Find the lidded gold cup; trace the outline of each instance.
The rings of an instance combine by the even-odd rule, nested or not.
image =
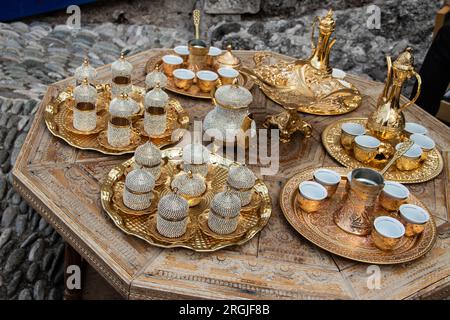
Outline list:
[[[159,233],[166,237],[173,238],[182,236],[186,232],[186,228],[188,223],[188,212],[189,206],[187,200],[186,200],[175,193],[170,193],[170,194],[163,196],[160,200],[158,204],[158,213],[157,218],[156,227]]]
[[[134,169],[140,169],[144,170],[148,172],[153,176],[155,180],[158,180],[160,176],[162,163],[161,152],[152,142],[149,141],[144,144],[136,148],[134,156],[135,160],[134,165]]]
[[[252,194],[253,193],[252,189],[255,184],[256,178],[252,171],[245,165],[231,166],[228,175],[227,182],[230,187],[232,193],[234,193],[239,197],[241,202],[241,206],[246,206],[251,202]]]
[[[213,199],[211,203],[210,210],[208,217],[208,225],[210,229],[214,232],[218,234],[229,234],[234,232],[237,228],[239,220],[241,205],[239,197],[230,190],[230,189],[227,190],[216,194]]]
[[[87,78],[85,78],[80,86],[75,87],[73,94],[75,102],[75,105],[73,109],[73,127],[80,131],[91,131],[96,128],[97,116],[96,104],[97,96],[97,91],[94,87],[90,85]]]

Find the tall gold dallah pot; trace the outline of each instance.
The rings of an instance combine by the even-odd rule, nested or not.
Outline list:
[[[402,110],[413,104],[417,99],[420,93],[421,85],[421,77],[414,69],[414,58],[412,54],[412,49],[407,47],[392,64],[391,57],[387,56],[387,64],[388,68],[387,77],[382,93],[378,100],[376,110],[368,117],[367,127],[372,135],[384,141],[390,141],[393,145],[400,141],[400,137],[405,125],[405,119]],[[400,106],[400,99],[402,88],[406,80],[414,76],[417,79],[418,87],[415,97],[410,101]]]

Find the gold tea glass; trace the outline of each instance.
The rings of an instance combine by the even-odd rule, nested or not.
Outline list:
[[[406,203],[409,196],[409,190],[403,185],[399,183],[391,181],[385,181],[385,185],[380,195],[379,202],[383,208],[389,211],[397,211],[402,204]]]
[[[162,57],[163,65],[163,70],[166,75],[170,77],[174,76],[173,75],[173,71],[180,68],[184,60],[180,57],[175,55],[166,55]]]
[[[210,92],[215,86],[218,76],[216,72],[205,70],[201,70],[196,73],[197,79],[197,84],[199,88],[202,92]]]
[[[214,63],[216,58],[220,55],[221,55],[222,51],[220,48],[215,47],[211,46],[209,49],[206,62],[208,64],[206,65],[212,67]]]
[[[366,130],[361,124],[348,122],[349,123],[343,123],[341,129],[341,134],[340,138],[341,144],[347,151],[349,151],[353,149],[354,140],[356,136],[363,135],[365,134]]]
[[[398,220],[394,218],[387,216],[378,216],[374,221],[372,230],[371,234],[373,242],[378,249],[385,251],[389,251],[395,248],[405,234],[405,228],[402,223]]]
[[[429,213],[424,209],[416,205],[412,204],[404,204],[400,206],[399,210],[402,221],[405,226],[405,235],[409,237],[422,233],[424,229],[430,218]]]
[[[357,160],[365,164],[370,163],[374,159],[378,152],[378,149],[381,143],[377,138],[367,135],[362,135],[355,137],[353,151],[354,149],[354,155]]]
[[[298,201],[300,206],[303,211],[310,213],[315,212],[319,209],[322,202],[327,196],[327,189],[320,184],[316,182],[312,181],[305,181],[299,184],[299,196]]]
[[[174,83],[177,88],[184,90],[188,90],[192,85],[195,77],[195,73],[193,71],[186,69],[175,69],[173,73],[174,79]]]
[[[188,46],[176,46],[174,49],[175,54],[179,56],[183,59],[183,63],[185,64],[188,62],[189,54],[189,50]]]
[[[219,68],[217,71],[219,75],[222,85],[231,84],[233,84],[234,80],[239,76],[239,72],[236,70],[232,68],[227,68],[222,67],[224,68]]]
[[[415,133],[410,136],[410,138],[415,144],[419,145],[422,150],[422,160],[426,160],[426,157],[427,159],[429,153],[435,148],[435,144],[434,140],[427,136],[422,134],[419,134]]]
[[[403,154],[396,162],[396,166],[398,170],[406,171],[413,170],[417,169],[420,165],[420,163],[422,155],[422,150],[419,145],[418,145],[414,143],[410,148],[410,149]],[[401,147],[402,143],[400,143],[396,145],[396,149],[397,151]]]
[[[341,180],[341,176],[333,170],[321,168],[317,170],[313,173],[313,177],[314,181],[322,185],[327,191],[327,197],[329,198],[333,196],[337,189]]]

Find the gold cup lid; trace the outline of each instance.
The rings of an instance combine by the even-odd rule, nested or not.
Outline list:
[[[226,65],[232,67],[239,66],[241,62],[239,58],[232,53],[232,47],[231,45],[227,45],[227,49],[224,53],[217,57],[217,62],[221,65]]]

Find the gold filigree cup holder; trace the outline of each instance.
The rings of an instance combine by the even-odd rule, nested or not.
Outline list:
[[[201,92],[194,79],[194,83],[188,90],[184,90],[176,87],[174,81],[173,77],[167,77],[167,84],[164,89],[178,94],[195,98],[211,99],[211,94],[208,92]],[[167,54],[174,54],[170,51],[167,51],[154,56],[150,58],[147,62],[145,69],[147,73],[154,71],[156,67],[161,66],[162,62],[162,57]],[[240,71],[237,80],[238,84],[244,87],[249,90],[252,88],[254,83],[248,76],[241,72]],[[191,69],[189,65],[183,63],[182,68]],[[216,72],[212,67],[207,67],[203,70],[210,70]],[[199,71],[198,69],[194,71]]]
[[[282,189],[280,196],[280,204],[285,217],[295,230],[312,243],[329,252],[353,260],[373,264],[397,264],[412,261],[426,254],[433,246],[436,240],[436,226],[433,218],[430,214],[430,220],[427,224],[422,234],[412,237],[403,237],[397,246],[391,251],[382,251],[375,247],[370,235],[366,236],[360,236],[347,233],[338,227],[333,220],[333,214],[339,208],[346,189],[346,176],[351,170],[347,168],[337,167],[330,168],[342,175],[342,179],[337,191],[333,197],[324,201],[318,211],[314,213],[307,213],[300,208],[297,200],[298,194],[298,186],[302,181],[312,180],[313,172],[318,168],[308,170],[297,174],[288,180]],[[398,219],[398,213],[386,211],[377,203],[374,212],[375,216],[387,215]],[[419,201],[412,193],[407,201],[425,208],[424,204]]]
[[[212,153],[210,159],[209,173],[206,179],[210,186],[199,205],[189,208],[188,214],[190,221],[186,235],[173,239],[162,236],[157,232],[155,224],[156,213],[151,209],[145,210],[148,214],[134,215],[125,213],[114,203],[118,202],[117,197],[121,197],[121,190],[126,174],[135,162],[133,158],[126,161],[111,170],[101,186],[101,200],[103,208],[118,228],[127,234],[140,238],[152,245],[165,248],[182,247],[201,252],[210,252],[234,245],[240,245],[248,241],[265,227],[270,217],[272,210],[272,206],[267,187],[261,180],[257,180],[253,190],[255,194],[252,198],[252,202],[242,211],[237,231],[231,235],[222,236],[214,235],[204,231],[205,217],[201,215],[207,212],[214,195],[225,188],[229,167],[236,163]],[[182,148],[170,148],[162,151],[162,157],[167,157],[168,161],[162,168],[161,176],[174,177],[180,170]],[[166,179],[164,183],[157,185],[155,189],[159,197],[169,194],[171,179]]]
[[[133,128],[131,144],[125,147],[115,148],[108,144],[106,134],[108,119],[108,114],[107,110],[111,99],[110,85],[97,85],[98,98],[96,103],[97,109],[97,128],[89,132],[80,132],[74,128],[72,123],[74,102],[71,86],[59,93],[57,97],[53,98],[46,107],[44,116],[46,125],[50,132],[55,136],[65,141],[70,145],[78,149],[87,150],[94,150],[104,154],[117,155],[133,153],[136,148],[149,139],[148,134],[144,131],[142,123],[143,113],[143,96],[146,91],[142,88],[133,86],[133,90],[130,96],[139,103],[140,108],[140,112],[132,118],[133,122]],[[182,138],[183,130],[176,129],[186,129],[189,125],[189,116],[177,100],[173,98],[169,100],[167,108],[167,127],[165,132],[158,136],[150,136],[151,141],[160,148],[162,148],[176,143]]]
[[[319,115],[341,115],[352,111],[359,107],[362,100],[361,95],[355,86],[347,81],[335,78],[330,74],[318,70],[311,66],[307,60],[285,60],[273,57],[271,53],[267,52],[259,52],[254,55],[255,67],[251,72],[256,83],[268,98],[283,106],[288,105],[296,105],[298,111],[310,114]]]
[[[355,169],[353,168],[368,167],[354,158],[353,151],[346,151],[340,143],[341,127],[343,123],[348,122],[359,123],[366,127],[367,118],[346,118],[334,122],[325,129],[322,134],[322,142],[325,148],[330,155],[332,157],[345,167]],[[419,167],[415,170],[405,171],[398,170],[394,165],[384,174],[385,179],[407,184],[410,183],[420,183],[428,181],[439,175],[443,168],[444,163],[441,154],[435,147],[427,156],[426,160],[422,161]],[[392,155],[394,151],[387,151],[388,148],[394,149],[387,142],[385,145],[386,153],[390,156],[384,157],[381,153],[378,158],[371,162],[370,165],[373,169],[381,170]]]

